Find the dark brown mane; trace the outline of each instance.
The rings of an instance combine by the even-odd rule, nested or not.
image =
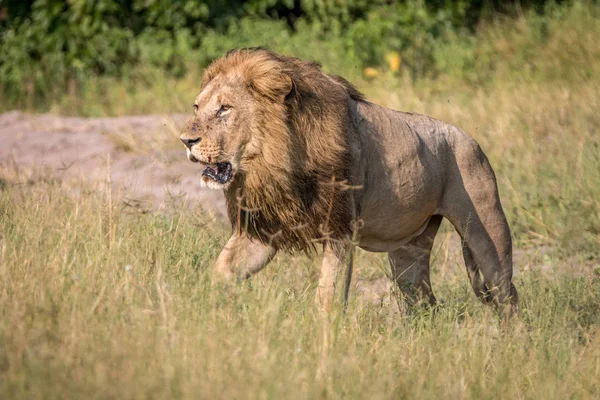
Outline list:
[[[348,139],[352,128],[350,106],[352,101],[363,101],[363,95],[342,77],[325,74],[318,63],[282,56],[261,48],[233,50],[214,62],[206,71],[203,86],[220,74],[229,74],[238,77],[264,106],[264,110],[256,116],[256,135],[261,138],[262,154],[251,162],[235,179],[225,193],[231,222],[236,229],[245,229],[251,236],[272,244],[279,249],[294,251],[311,251],[324,234],[340,240],[350,234],[352,217],[348,192],[340,182],[350,182],[350,159]]]

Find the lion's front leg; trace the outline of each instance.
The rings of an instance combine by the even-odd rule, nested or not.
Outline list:
[[[272,260],[276,253],[276,249],[270,245],[264,244],[257,240],[251,240],[247,235],[243,234],[234,233],[227,243],[217,259],[215,271],[219,278],[230,280],[234,278],[248,278],[262,269]]]
[[[323,253],[323,260],[321,268],[321,272],[316,294],[316,302],[323,315],[329,315],[331,311],[334,298],[337,280],[341,267],[345,258],[345,246],[332,244],[330,241],[325,243]]]

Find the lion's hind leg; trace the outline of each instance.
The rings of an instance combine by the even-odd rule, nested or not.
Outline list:
[[[408,303],[412,305],[425,303],[431,305],[437,303],[431,287],[430,278],[430,256],[435,236],[441,223],[442,219],[442,215],[433,215],[425,229],[419,236],[412,239],[409,243],[394,251],[388,253],[388,256],[393,279],[398,286]]]
[[[512,273],[512,263],[510,268],[510,274],[500,272],[505,271],[510,267],[506,266],[507,262],[499,265],[494,262],[487,264],[483,264],[487,268],[480,268],[467,244],[463,243],[462,250],[466,268],[472,288],[479,300],[485,304],[490,304],[494,303],[498,306],[509,305],[512,309],[516,309],[518,301],[518,294],[514,286],[511,281]]]
[[[479,269],[466,243],[463,243],[462,247],[463,255],[468,276],[472,287],[476,295],[481,302],[485,304],[489,304],[493,301],[490,290],[485,281],[483,275]]]
[[[509,226],[501,205],[494,173],[487,159],[478,146],[473,145],[462,148],[455,160],[454,173],[450,175],[445,192],[441,212],[454,226],[463,240],[463,254],[473,289],[480,300],[485,303],[492,302],[508,314],[516,310],[518,299],[517,292],[512,282],[513,267],[512,262],[512,243]]]

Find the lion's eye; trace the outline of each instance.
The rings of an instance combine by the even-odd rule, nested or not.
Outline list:
[[[194,111],[196,111],[197,112],[199,108],[200,107],[196,104],[193,105]]]
[[[230,111],[232,107],[229,105],[223,104],[225,105],[221,105],[221,106],[217,112],[217,116],[221,116],[224,115]]]

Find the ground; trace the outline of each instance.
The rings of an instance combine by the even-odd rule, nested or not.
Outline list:
[[[189,162],[185,156],[185,152],[176,139],[187,115],[158,115],[112,118],[93,118],[61,117],[48,114],[33,115],[15,111],[0,114],[0,165],[5,168],[11,167],[44,174],[60,181],[71,182],[85,180],[89,182],[106,180],[108,156],[110,159],[111,177],[115,192],[120,190],[124,203],[143,209],[160,209],[175,198],[184,197],[190,202],[201,204],[204,209],[219,216],[225,216],[225,206],[223,197],[219,192],[201,189],[198,177],[198,166]]]

